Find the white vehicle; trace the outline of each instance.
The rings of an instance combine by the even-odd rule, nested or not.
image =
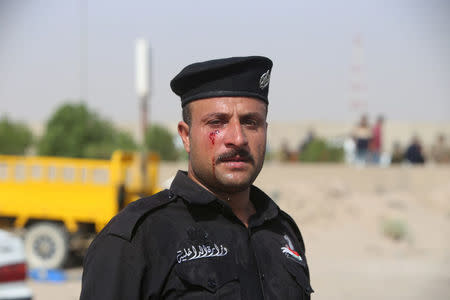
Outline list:
[[[32,292],[25,282],[27,272],[26,268],[24,247],[22,239],[10,233],[0,229],[0,300],[32,300]]]

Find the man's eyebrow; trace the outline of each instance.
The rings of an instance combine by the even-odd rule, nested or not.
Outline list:
[[[207,120],[216,118],[223,119],[229,117],[229,113],[221,112],[215,112],[204,115],[201,119],[203,121],[207,121]],[[250,113],[245,113],[241,115],[239,115],[239,119],[246,119],[251,118],[260,119],[264,119],[264,114],[263,114],[259,112],[248,112]]]
[[[212,112],[214,113],[210,113],[203,116],[202,119],[203,121],[214,118],[223,118],[228,116],[228,114],[227,113],[219,112]]]
[[[241,118],[264,118],[264,115],[258,112],[250,112],[245,114],[244,114],[239,117]]]

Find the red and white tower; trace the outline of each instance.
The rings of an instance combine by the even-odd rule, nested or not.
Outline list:
[[[361,34],[357,34],[353,40],[352,46],[352,50],[350,76],[350,86],[349,105],[349,109],[352,114],[356,113],[360,115],[366,113],[368,109],[367,96],[367,87],[365,83],[365,76],[364,51],[362,39]]]

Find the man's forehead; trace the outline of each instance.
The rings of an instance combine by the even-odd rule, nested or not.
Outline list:
[[[215,98],[211,98],[203,99],[198,101],[194,101],[189,104],[191,112],[198,114],[225,113],[230,113],[236,110],[238,114],[259,113],[266,114],[267,110],[267,104],[258,99],[243,97],[219,97]]]

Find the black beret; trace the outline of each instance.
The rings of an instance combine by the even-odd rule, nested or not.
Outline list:
[[[268,58],[260,56],[250,56],[248,57],[235,57],[219,59],[196,63],[187,66],[177,75],[172,80],[170,85],[175,94],[181,97],[182,107],[192,101],[205,98],[224,97],[247,97],[256,98],[268,103],[268,95],[271,67],[272,69],[272,61]]]

